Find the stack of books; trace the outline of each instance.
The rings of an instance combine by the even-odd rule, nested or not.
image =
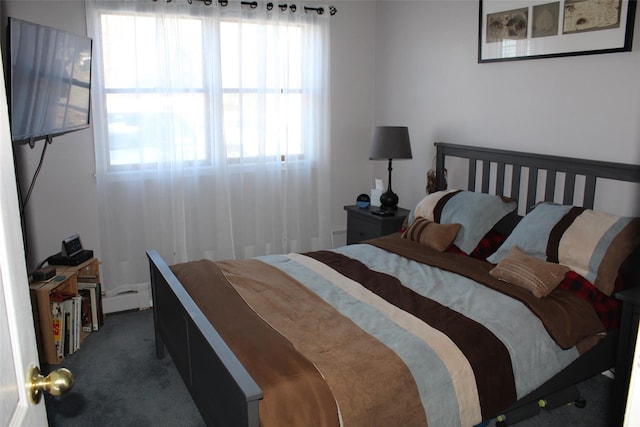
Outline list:
[[[104,316],[103,315],[101,300],[101,288],[99,283],[88,282],[88,283],[78,282],[78,292],[83,301],[81,318],[83,330],[87,332],[96,331],[103,325]]]
[[[103,323],[103,317],[99,283],[78,283],[78,294],[53,293],[50,298],[52,324],[56,353],[59,358],[67,357],[79,350],[83,337],[92,331],[97,331]]]

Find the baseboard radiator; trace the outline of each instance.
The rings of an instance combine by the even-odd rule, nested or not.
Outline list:
[[[104,314],[133,310],[140,310],[149,309],[152,305],[152,299],[150,283],[135,284],[123,285],[115,289],[109,290],[104,293],[102,302]]]

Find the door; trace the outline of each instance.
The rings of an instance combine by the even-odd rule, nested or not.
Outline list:
[[[38,366],[38,358],[23,245],[12,150],[4,78],[0,78],[0,276],[0,350],[0,416],[0,426],[47,426],[47,421],[44,401],[36,405],[30,403],[26,384],[30,366]],[[0,57],[0,70],[3,69]]]

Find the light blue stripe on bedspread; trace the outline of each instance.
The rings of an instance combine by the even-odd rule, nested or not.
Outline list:
[[[370,245],[360,244],[335,249],[335,251],[349,257],[357,259],[373,270],[395,276],[407,287],[482,324],[504,343],[510,354],[514,372],[517,396],[521,398],[538,387],[551,377],[578,357],[576,347],[563,351],[548,334],[539,318],[520,302],[463,276],[419,263]]]
[[[351,296],[330,282],[304,266],[283,255],[274,255],[257,258],[262,261],[282,270],[297,280],[319,296],[342,314],[348,317],[361,328],[389,347],[403,360],[415,379],[430,426],[446,426],[461,425],[456,393],[447,369],[435,352],[423,341],[380,314],[378,310]]]

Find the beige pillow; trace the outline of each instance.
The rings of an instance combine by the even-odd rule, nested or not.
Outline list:
[[[414,241],[442,252],[449,248],[455,239],[461,227],[461,224],[439,224],[426,219],[422,217],[416,217],[411,226],[402,234],[402,238],[408,239]]]
[[[547,295],[558,286],[570,269],[565,265],[548,262],[527,254],[517,246],[513,246],[507,255],[489,273],[496,278],[528,290],[536,297],[541,298]]]

